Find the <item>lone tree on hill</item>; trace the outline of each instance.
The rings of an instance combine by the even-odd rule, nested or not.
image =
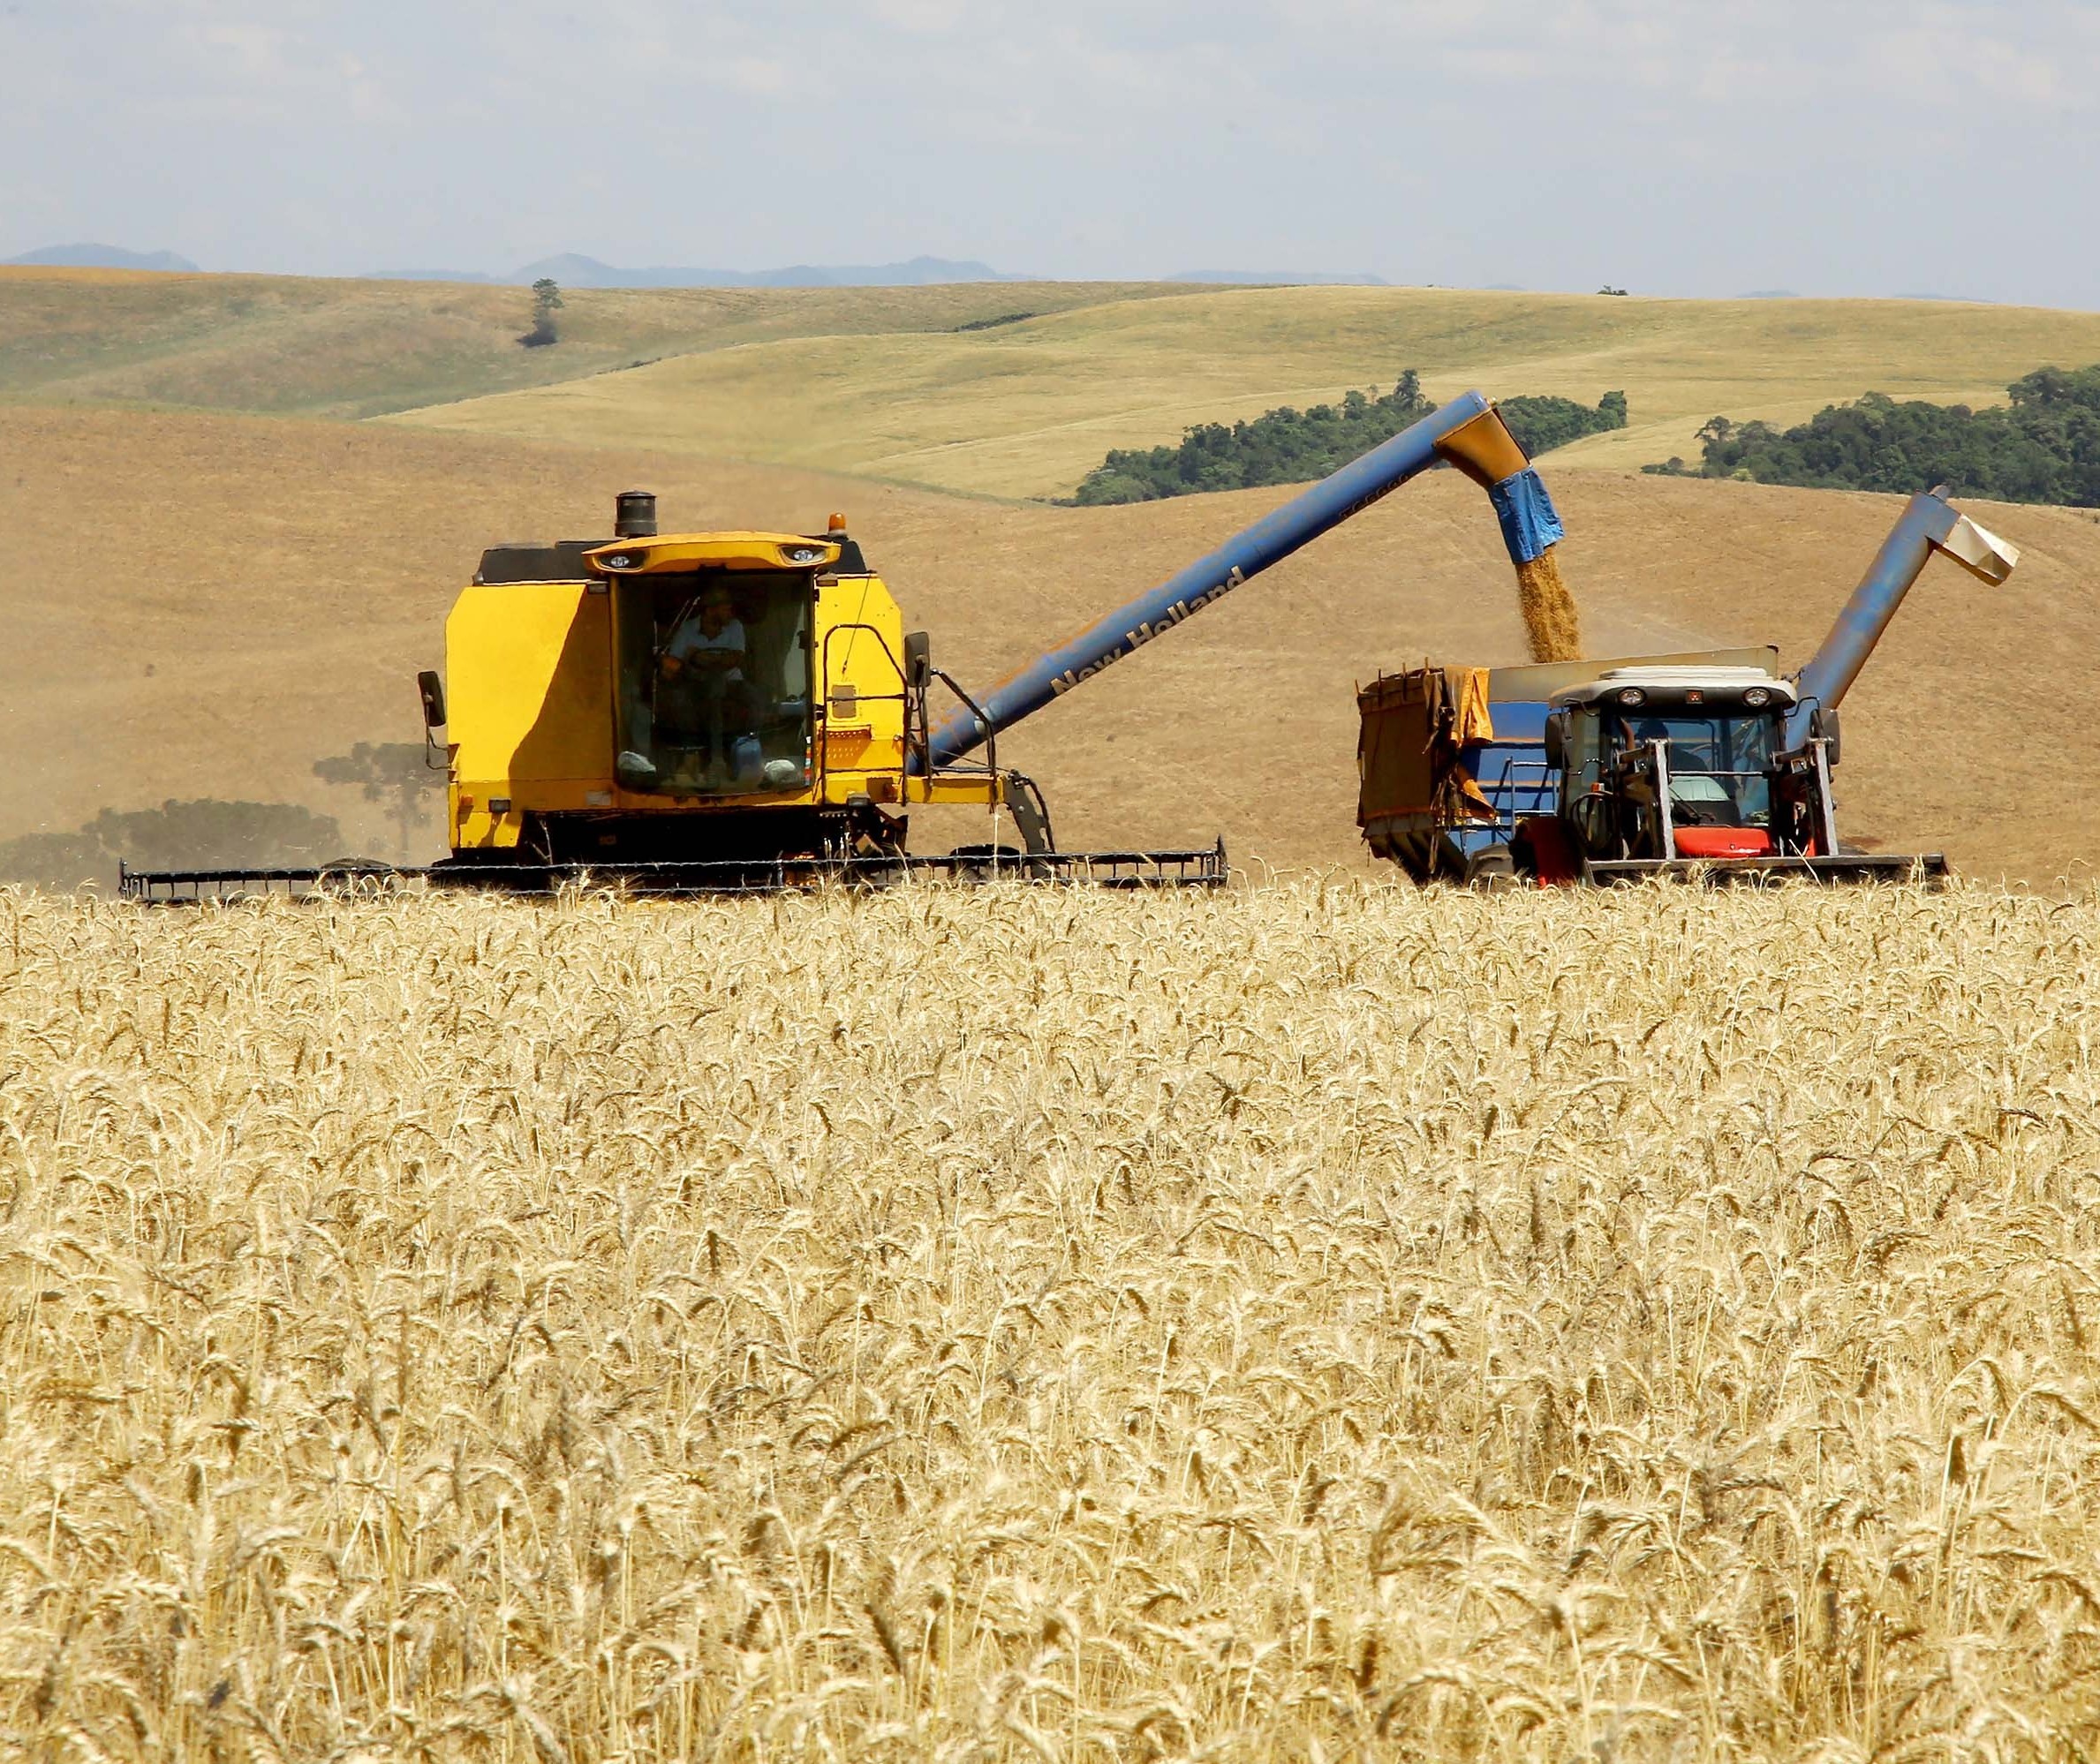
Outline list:
[[[534,348],[550,345],[559,341],[558,331],[554,315],[564,304],[557,283],[552,277],[542,277],[533,284],[533,322],[530,329],[516,340],[524,347]]]

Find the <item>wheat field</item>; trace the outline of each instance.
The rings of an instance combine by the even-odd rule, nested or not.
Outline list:
[[[2095,1074],[2100,904],[1979,890],[1466,895],[1320,879],[1195,898],[989,889],[681,905],[419,900],[171,912],[0,893],[0,1753],[42,1760],[1278,1759],[2050,1759],[2100,1745],[2100,1212]]]

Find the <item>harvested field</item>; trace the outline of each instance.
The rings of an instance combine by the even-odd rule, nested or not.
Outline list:
[[[1311,883],[1212,898],[1128,900],[1023,890],[646,908],[450,901],[161,914],[0,893],[0,1748],[27,1758],[617,1758],[2070,1757],[2100,1745],[2100,1511],[2099,896],[2058,903],[1983,891],[1469,896]]]

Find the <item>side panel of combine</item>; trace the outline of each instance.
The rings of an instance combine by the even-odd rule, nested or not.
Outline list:
[[[837,803],[859,792],[881,803],[900,800],[904,762],[904,692],[902,616],[895,601],[880,578],[869,575],[827,580],[819,590],[814,641],[818,646],[818,675],[825,697],[820,748],[824,800]]]
[[[579,582],[474,586],[462,593],[446,623],[449,732],[454,745],[453,845],[457,850],[516,846],[525,813],[602,808],[612,801],[612,696],[609,596]]]

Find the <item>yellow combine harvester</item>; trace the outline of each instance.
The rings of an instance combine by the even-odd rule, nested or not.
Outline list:
[[[995,763],[935,766],[925,760],[929,692],[936,681],[971,701],[932,661],[926,635],[905,632],[901,607],[835,515],[824,536],[748,531],[659,535],[653,496],[632,491],[619,497],[615,539],[602,544],[491,548],[447,620],[447,683],[422,675],[427,722],[447,735],[452,859],[433,867],[432,878],[533,885],[584,871],[671,886],[766,886],[841,867],[864,875],[914,867],[972,874],[999,867],[1132,881],[1223,879],[1221,851],[1057,855],[1041,794],[1030,780]],[[905,856],[908,809],[925,804],[971,805],[1009,816],[1018,848],[995,840],[932,859]]]
[[[1485,487],[1527,595],[1558,585],[1551,554],[1561,526],[1542,482],[1487,399],[1470,392],[1386,441],[973,698],[931,661],[926,636],[905,631],[897,604],[835,516],[825,535],[747,531],[660,535],[653,495],[622,494],[611,540],[490,548],[447,622],[447,677],[419,676],[433,764],[448,771],[450,856],[419,871],[371,865],[123,873],[127,897],[171,902],[393,878],[534,892],[590,878],[661,892],[768,888],[831,878],[878,881],[923,870],[972,880],[993,875],[1122,886],[1218,885],[1227,878],[1224,848],[1058,853],[1039,790],[996,759],[999,735],[1413,478],[1448,463]],[[906,855],[907,811],[920,804],[976,804],[992,816],[992,840],[939,856]],[[959,705],[936,726],[927,700],[937,682]]]
[[[1127,886],[1221,883],[1227,875],[1222,843],[1204,849],[1057,853],[1040,790],[996,758],[936,764],[928,755],[929,695],[937,682],[974,712],[968,695],[932,662],[926,634],[905,631],[899,605],[835,515],[823,536],[756,531],[658,534],[653,496],[631,491],[619,496],[612,540],[492,547],[452,607],[445,629],[446,672],[419,676],[432,764],[447,769],[449,856],[420,871],[353,862],[313,869],[125,872],[123,891],[136,899],[178,901],[421,876],[434,884],[540,892],[589,877],[661,893],[759,890],[835,876],[872,880],[925,871],[974,880],[999,875]],[[906,856],[908,810],[928,803],[978,806],[992,818],[993,839],[940,856]]]
[[[617,538],[604,545],[493,547],[453,607],[445,629],[449,695],[430,674],[421,677],[427,721],[449,735],[451,848],[465,866],[514,861],[558,866],[901,853],[906,804],[940,803],[1016,806],[1024,834],[1037,820],[1026,780],[987,768],[910,776],[906,755],[925,726],[923,701],[933,675],[924,636],[905,634],[899,606],[835,518],[825,537],[748,531],[657,536],[652,499],[633,492],[621,498]]]

